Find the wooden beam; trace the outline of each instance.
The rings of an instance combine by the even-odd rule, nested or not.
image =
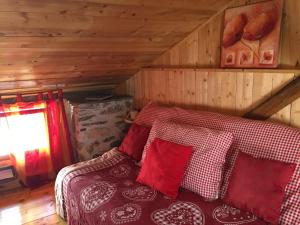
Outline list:
[[[4,99],[15,97],[16,94],[21,93],[22,93],[22,96],[25,96],[36,95],[36,93],[43,92],[50,90],[56,91],[58,89],[56,88],[60,88],[63,89],[64,93],[70,92],[87,91],[96,91],[111,90],[116,88],[118,86],[115,84],[88,84],[84,84],[81,86],[59,87],[56,87],[46,89],[40,88],[20,89],[12,89],[4,92],[0,92],[1,98]]]
[[[265,120],[272,116],[274,114],[300,97],[300,76],[297,77],[297,78],[292,81],[276,93],[268,98],[268,99],[259,105],[255,108],[245,114],[244,117],[252,119]]]

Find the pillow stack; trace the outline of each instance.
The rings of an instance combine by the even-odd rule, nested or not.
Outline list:
[[[199,127],[171,122],[165,122],[158,120],[154,123],[148,138],[149,128],[137,124],[133,124],[119,149],[136,160],[139,161],[143,152],[142,163],[142,168],[140,174],[137,179],[138,182],[146,184],[172,198],[176,198],[180,186],[196,193],[208,199],[218,199],[220,192],[220,188],[222,180],[222,171],[225,160],[226,154],[232,142],[233,138],[231,133],[225,132]]]
[[[222,171],[225,160],[226,154],[232,142],[233,137],[231,133],[213,130],[205,128],[171,122],[165,122],[157,120],[154,123],[143,153],[142,163],[148,153],[151,143],[156,138],[160,138],[175,143],[189,146],[193,146],[193,153],[189,164],[185,172],[185,175],[181,183],[182,187],[194,192],[208,199],[218,199],[222,178]]]
[[[177,197],[180,187],[194,192],[207,199],[212,200],[216,199],[220,197],[220,191],[223,180],[224,166],[227,153],[231,146],[234,138],[231,132],[217,130],[175,122],[179,112],[177,108],[167,108],[149,104],[143,110],[132,125],[119,150],[130,156],[141,164],[142,167],[136,181],[147,185],[173,199]],[[239,150],[239,153],[229,179],[229,185],[224,198],[224,202],[237,208],[253,213],[253,214],[271,224],[278,224],[280,219],[281,206],[285,196],[285,191],[294,174],[296,168],[296,164],[262,158],[256,158]]]

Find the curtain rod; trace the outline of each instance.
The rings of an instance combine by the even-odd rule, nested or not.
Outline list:
[[[53,88],[49,88],[46,90],[44,89],[43,91],[38,89],[25,91],[27,90],[16,92],[17,91],[6,93],[0,93],[0,95],[2,98],[3,99],[11,98],[15,98],[17,94],[23,93],[22,96],[31,96],[41,93],[43,94],[48,92],[49,91],[56,92],[59,90],[63,90],[63,93],[78,91],[83,91],[106,90],[110,90],[114,88],[115,88],[116,85],[112,84],[107,84],[103,85],[95,84],[97,85],[82,86],[66,87],[62,88],[62,87]]]
[[[48,91],[50,91],[54,93],[57,93],[58,91],[58,89],[54,89],[56,90],[39,91],[21,92],[23,93],[17,92],[13,93],[9,93],[5,94],[6,93],[0,94],[0,95],[2,99],[17,98],[15,97],[19,94],[21,94],[22,97],[34,96],[40,93],[43,94],[47,94]]]

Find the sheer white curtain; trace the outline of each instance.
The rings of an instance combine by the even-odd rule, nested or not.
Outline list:
[[[37,149],[49,148],[49,142],[47,130],[44,113],[33,113],[35,114],[16,115],[12,115],[5,117],[0,117],[0,135],[1,139],[0,144],[0,156],[4,156],[13,153],[17,154],[20,153],[23,155],[24,151],[28,150]]]
[[[0,157],[2,157],[8,155],[9,155],[10,151],[10,135],[8,127],[8,123],[6,119],[6,117],[0,117],[0,135],[1,139],[0,144]]]

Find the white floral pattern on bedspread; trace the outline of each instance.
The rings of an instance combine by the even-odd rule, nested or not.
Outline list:
[[[63,182],[63,195],[65,199],[65,209],[68,221],[68,225],[98,225],[100,224],[111,225],[125,224],[136,225],[203,225],[266,225],[267,224],[250,214],[223,204],[221,200],[207,201],[200,196],[188,190],[182,189],[176,200],[167,198],[160,193],[147,186],[142,185],[136,182],[137,173],[140,169],[132,159],[125,158],[116,164],[109,166],[105,163],[101,163],[101,168],[97,170],[88,170],[92,172],[86,172],[89,168],[78,169],[66,176],[67,182]],[[109,163],[116,162],[118,157],[108,158]],[[99,168],[98,164],[92,168]]]
[[[118,163],[128,157],[123,154],[116,149],[118,148],[114,148],[101,156],[97,158],[88,161],[82,162],[68,166],[64,168],[58,173],[55,184],[56,211],[58,215],[60,215],[63,219],[67,219],[66,216],[66,211],[64,195],[65,197],[66,195],[67,188],[64,189],[64,187],[67,187],[68,182],[74,177],[80,175],[110,167]],[[78,179],[82,179],[79,176]]]
[[[139,169],[128,157],[121,153],[115,148],[105,154],[101,157],[69,166],[61,170],[57,178],[55,186],[57,213],[71,225],[86,224],[94,225],[99,223],[108,225],[119,224],[129,224],[140,225],[142,220],[144,224],[170,225],[168,224],[185,225],[223,225],[240,225],[244,224],[253,225],[265,225],[265,223],[249,213],[224,205],[220,201],[206,202],[200,197],[191,192],[186,190],[182,190],[177,202],[165,197],[160,193],[146,186],[141,185],[135,182],[136,177]]]

